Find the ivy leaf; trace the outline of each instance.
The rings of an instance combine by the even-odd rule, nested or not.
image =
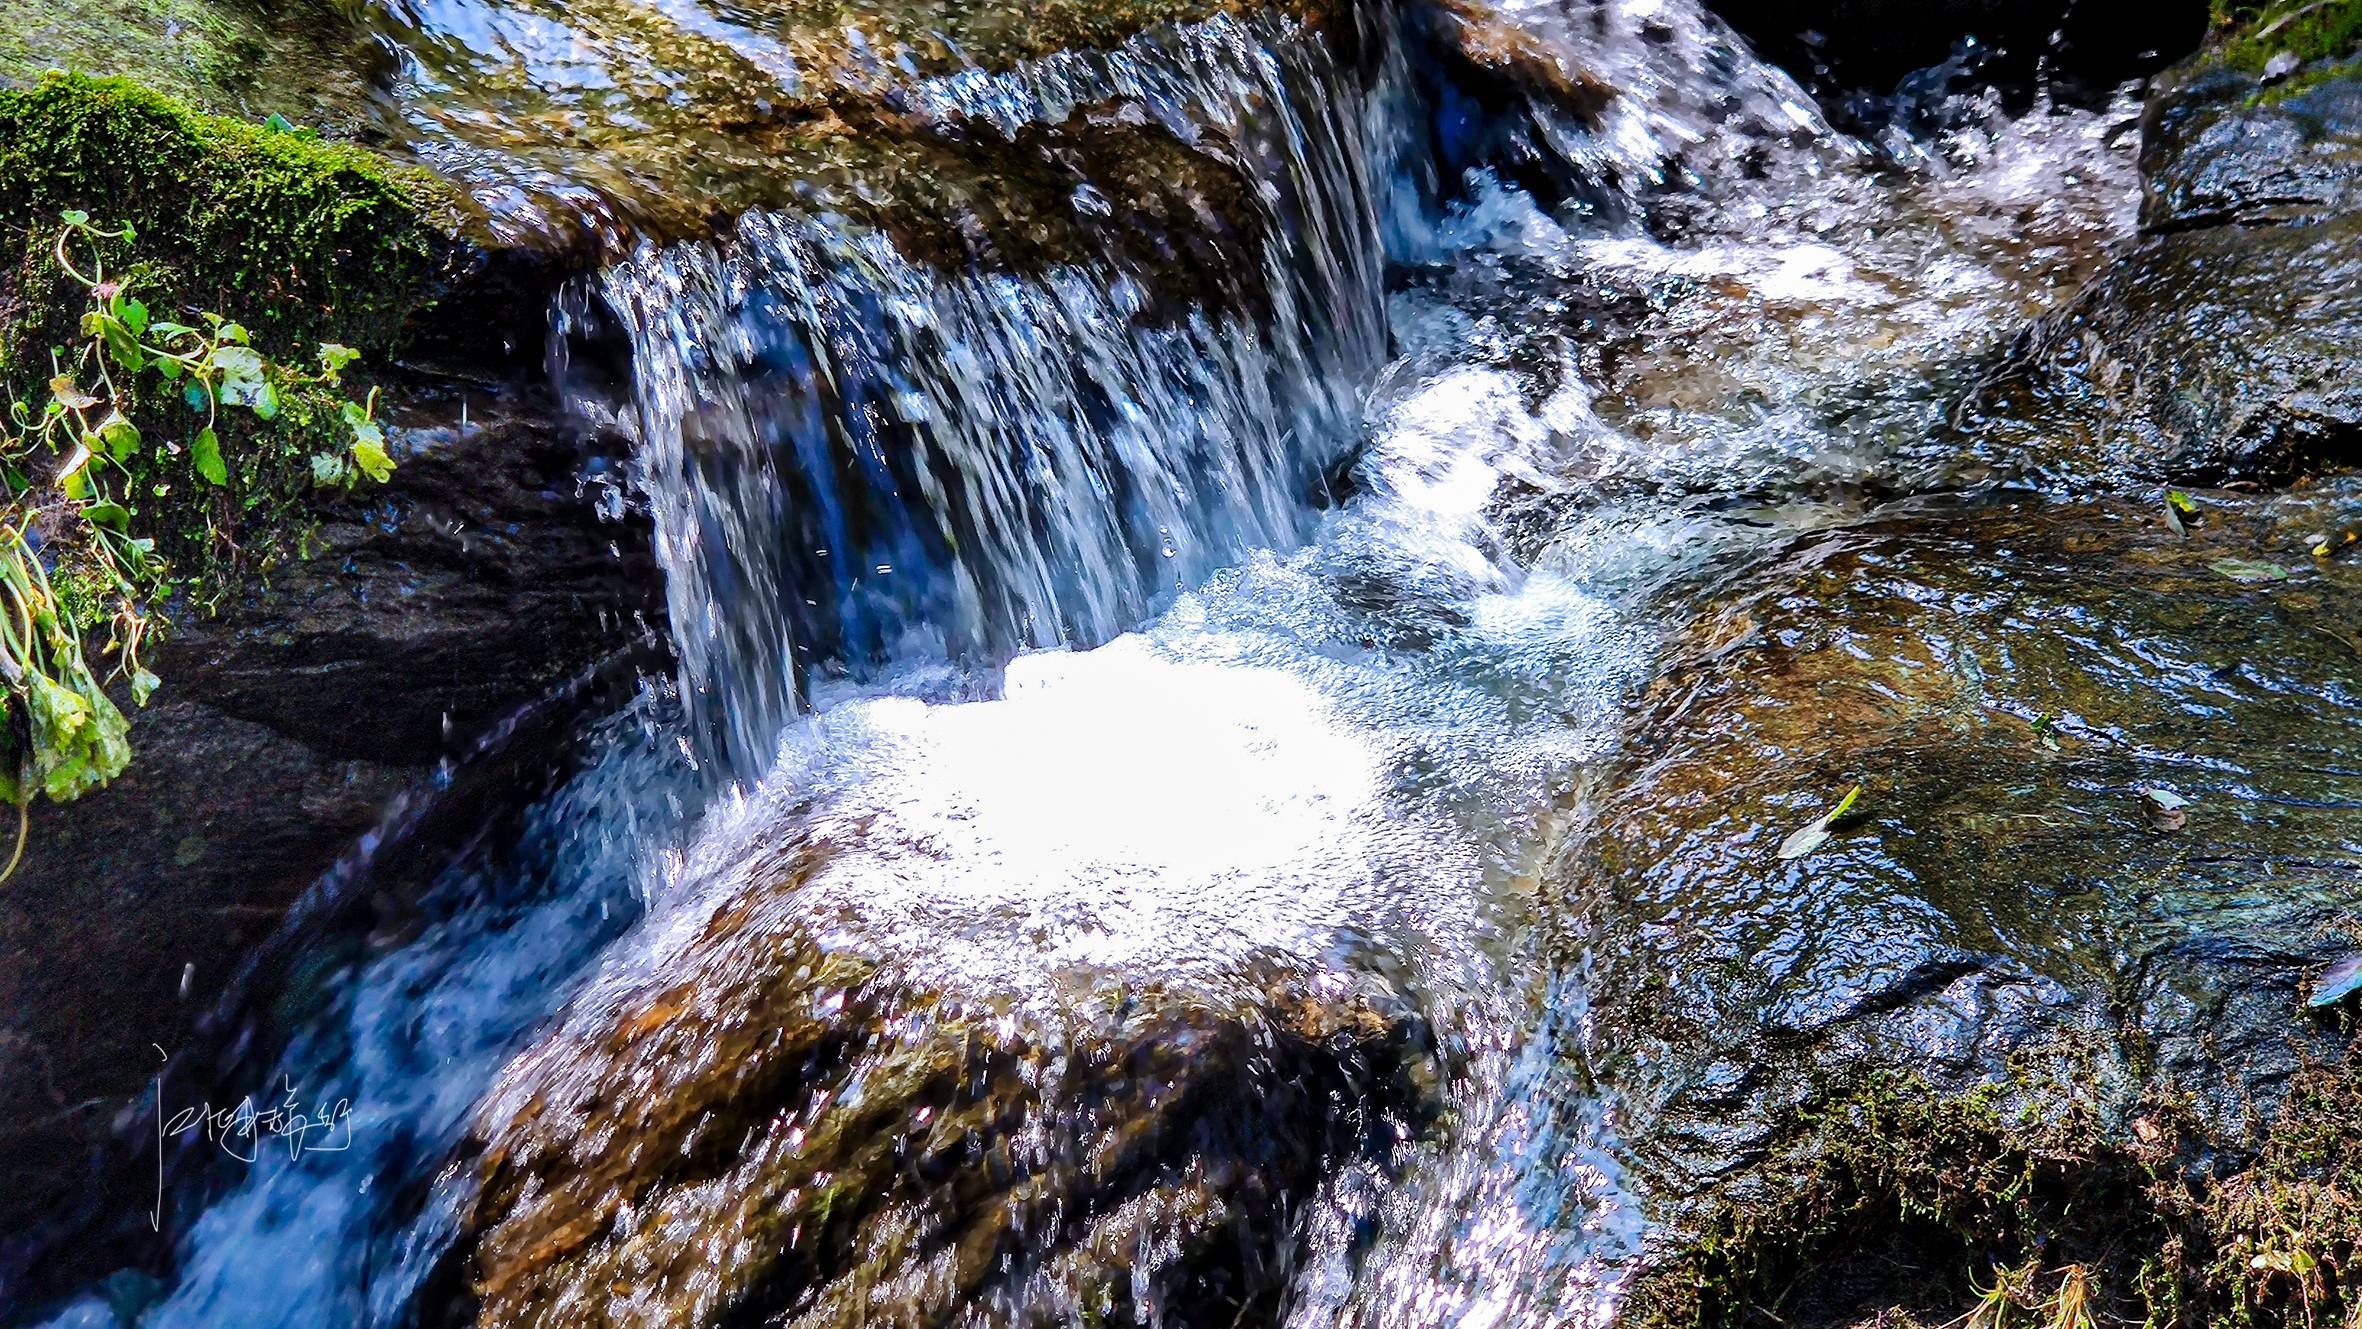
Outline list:
[[[74,691],[37,672],[32,672],[25,698],[36,746],[58,750],[69,749],[76,745],[91,721],[91,709]]]
[[[87,225],[90,220],[89,214],[85,211],[77,209],[63,211],[62,220],[67,226],[80,228]]]
[[[131,513],[121,505],[108,501],[86,504],[81,509],[81,515],[90,523],[111,527],[118,530],[127,530]]]
[[[215,429],[208,427],[199,431],[193,440],[191,448],[195,468],[204,479],[215,486],[227,486],[229,477]]]
[[[1863,785],[1856,783],[1843,797],[1838,804],[1817,820],[1789,835],[1779,848],[1778,857],[1783,861],[1801,858],[1815,851],[1830,838],[1832,826],[1851,809],[1863,792]]]
[[[2231,558],[2225,558],[2208,563],[2209,569],[2229,579],[2243,583],[2257,583],[2288,580],[2290,573],[2285,566],[2272,562]]]
[[[221,375],[225,382],[241,380],[259,380],[264,376],[265,365],[260,353],[244,346],[226,344],[216,348],[207,361]]]
[[[323,370],[332,381],[337,380],[343,370],[359,359],[360,352],[350,347],[337,343],[322,343],[319,348],[319,359]]]
[[[278,405],[275,394],[265,376],[265,363],[257,352],[243,346],[222,346],[214,351],[209,362],[221,376],[218,398],[225,404],[246,407],[265,419],[275,417]]]
[[[394,464],[381,442],[360,440],[354,444],[352,451],[354,462],[374,481],[385,484],[390,478]]]
[[[114,460],[122,461],[137,453],[141,440],[140,431],[118,411],[111,411],[98,427],[96,433]]]
[[[112,313],[135,337],[145,334],[149,326],[149,311],[143,302],[127,295],[118,295],[113,302]]]
[[[234,344],[243,347],[249,343],[249,332],[240,324],[233,322],[221,322],[215,330],[221,342]]]
[[[160,679],[152,672],[143,667],[134,672],[130,681],[131,690],[136,704],[143,707],[160,685]]]
[[[95,311],[85,323],[94,322],[110,358],[129,372],[136,373],[146,366],[146,356],[137,339],[123,322],[112,315]]]

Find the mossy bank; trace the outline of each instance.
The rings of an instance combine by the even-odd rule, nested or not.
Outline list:
[[[2362,1099],[2362,1070],[2353,1063],[2309,1065],[2290,1081],[2283,1106],[2267,1129],[2223,1147],[2208,1141],[2185,1106],[2167,1097],[2112,1110],[2088,1084],[2073,1080],[2071,1055],[2041,1069],[2017,1068],[2007,1080],[1948,1095],[1912,1074],[1868,1072],[1793,1118],[1748,1177],[1753,1193],[1717,1207],[1688,1247],[1639,1281],[1625,1324],[1634,1328],[1751,1324],[2028,1325],[2081,1329],[2095,1325],[2350,1326],[2362,1322]]]

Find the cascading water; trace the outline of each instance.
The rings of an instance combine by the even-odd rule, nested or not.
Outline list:
[[[1478,170],[1435,206],[1397,47],[1370,93],[1292,26],[1220,19],[1093,54],[912,84],[918,113],[1015,129],[1125,107],[1265,181],[1245,301],[1178,304],[1110,251],[1022,272],[937,271],[878,234],[775,211],[747,215],[726,242],[647,250],[567,298],[559,340],[611,323],[631,337],[631,390],[607,410],[634,438],[666,568],[686,718],[649,698],[617,722],[603,758],[535,814],[531,866],[498,883],[456,864],[425,933],[352,969],[284,1058],[290,1080],[354,1102],[353,1151],[255,1170],[186,1225],[171,1285],[88,1295],[58,1325],[576,1324],[1069,1323],[1542,1326],[1604,1324],[1645,1227],[1587,1051],[1583,970],[1543,962],[1544,863],[1586,813],[1585,769],[1619,741],[1624,698],[1648,677],[1664,588],[1781,530],[1828,520],[1901,467],[1960,358],[2005,336],[2126,226],[2132,178],[2110,114],[1998,116],[1883,177],[1713,20],[1686,2],[1571,3],[1461,16],[1515,26],[1548,59],[1615,91],[1598,115],[1538,107],[1532,148],[1593,185],[1558,207]],[[1312,492],[1355,445],[1342,503],[1322,511]],[[2093,205],[2050,202],[2066,174],[2094,177]],[[721,759],[693,775],[677,748]]]
[[[1316,48],[1277,27],[1223,20],[1014,76],[951,78],[917,92],[934,117],[1017,126],[1079,115],[1078,104],[1115,96],[1158,113],[1174,134],[1240,165],[1267,190],[1264,239],[1241,247],[1241,307],[1158,311],[1146,275],[1086,257],[1035,275],[942,272],[904,257],[887,237],[779,215],[750,213],[723,247],[697,244],[646,254],[605,274],[601,293],[631,337],[634,378],[632,413],[690,708],[742,774],[760,775],[798,690],[798,660],[859,669],[926,653],[953,659],[1104,640],[1142,619],[1155,602],[1247,551],[1300,541],[1322,469],[1352,432],[1353,387],[1381,354],[1375,180],[1353,111],[1361,99]]]

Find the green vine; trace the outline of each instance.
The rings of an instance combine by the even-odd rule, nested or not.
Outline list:
[[[177,482],[228,491],[233,474],[220,437],[229,411],[269,426],[291,393],[324,398],[341,418],[342,449],[310,454],[310,483],[331,490],[388,478],[393,465],[376,414],[376,390],[357,402],[344,394],[342,376],[359,352],[333,342],[319,345],[314,367],[274,362],[252,347],[246,328],[210,310],[191,314],[192,323],[159,317],[140,296],[140,269],[111,273],[105,254],[138,238],[132,225],[107,228],[72,210],[64,214],[49,254],[59,272],[88,298],[71,344],[51,349],[46,390],[11,400],[0,426],[0,689],[0,797],[18,809],[17,838],[0,880],[12,875],[21,859],[32,798],[70,801],[113,780],[131,760],[127,720],[104,688],[125,682],[136,705],[144,705],[160,683],[141,658],[161,619],[154,606],[172,585],[169,568],[139,520],[140,491],[164,499]],[[114,663],[103,677],[92,668],[83,639],[104,624],[100,658]]]

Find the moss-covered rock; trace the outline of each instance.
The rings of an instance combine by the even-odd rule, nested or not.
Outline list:
[[[2362,1323],[2362,1063],[2305,1066],[2268,1125],[2218,1151],[2170,1101],[2150,1104],[2115,1131],[2093,1109],[2089,1088],[2064,1077],[2017,1077],[1962,1093],[1942,1093],[1910,1073],[1874,1072],[1838,1087],[1782,1123],[1775,1145],[1746,1174],[1754,1193],[1715,1205],[1699,1233],[1637,1280],[1622,1323],[1635,1328],[1763,1324],[1922,1326],[1968,1322],[2086,1327],[2094,1324],[2317,1327]]]
[[[1644,1199],[1663,1226],[1665,1253],[1747,1287],[1693,1318],[1751,1319],[1750,1297],[1790,1320],[1808,1302],[1839,1323],[1880,1287],[1885,1235],[1905,1219],[1941,1236],[1942,1277],[1991,1276],[1970,1254],[2029,1259],[2056,1212],[2131,1192],[2148,1134],[2187,1120],[2193,1148],[2239,1149],[2312,1063],[2340,1061],[2350,1040],[2344,1015],[2305,1010],[2314,975],[2355,948],[2362,901],[2354,774],[2362,759],[2362,573],[2337,557],[2358,491],[2349,484],[2265,501],[2208,494],[2176,535],[2159,504],[2012,499],[1962,511],[1937,504],[1794,540],[1710,596],[1638,717],[1629,762],[1598,791],[1599,820],[1570,858],[1561,917],[1589,921],[1566,941],[1589,957],[1598,1076],[1613,1090]],[[1864,1119],[1860,1095],[1903,1076],[1969,1114],[1904,1105]],[[1856,782],[1865,791],[1823,844],[1796,842]],[[2126,1210],[2075,1211],[2097,1240]],[[2055,1169],[2014,1187],[2028,1159]]]
[[[2340,61],[2362,51],[2362,3],[2352,0],[2268,0],[2211,0],[2210,10],[2213,32],[2199,63],[2221,65],[2252,74],[2264,74],[2277,60],[2302,65],[2318,61]]]
[[[58,215],[76,209],[104,222],[134,224],[139,254],[159,266],[153,282],[170,306],[234,313],[274,352],[304,358],[318,341],[338,341],[381,356],[401,343],[406,327],[452,270],[461,215],[448,191],[422,172],[399,168],[359,148],[205,114],[128,80],[56,74],[25,90],[0,90],[0,227],[22,247],[3,299],[13,315],[6,364],[38,355],[53,292],[44,280],[46,252]]]
[[[349,134],[366,124],[372,86],[383,72],[384,55],[338,7],[338,0],[0,0],[0,87],[29,88],[53,70],[130,78],[204,111],[260,122],[274,112],[296,122]]]

